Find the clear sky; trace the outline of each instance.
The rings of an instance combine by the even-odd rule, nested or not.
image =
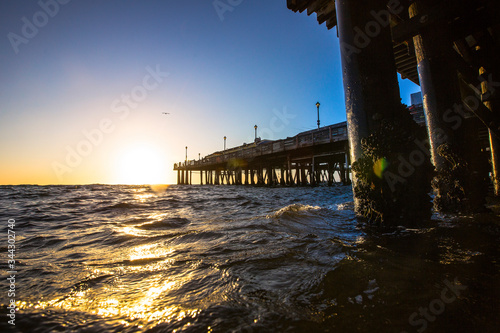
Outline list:
[[[258,135],[265,139],[284,138],[316,127],[316,101],[320,102],[321,126],[346,121],[337,31],[318,24],[315,15],[298,14],[287,9],[285,0],[220,0],[215,3],[226,4],[225,11],[217,11],[212,0],[146,0],[142,1],[52,0],[30,1],[0,0],[0,184],[175,183],[173,163],[184,160],[187,145],[189,160],[223,149],[224,135],[230,148],[254,140],[254,125],[258,124]],[[408,80],[400,80],[403,103],[410,104],[410,94],[420,89]]]

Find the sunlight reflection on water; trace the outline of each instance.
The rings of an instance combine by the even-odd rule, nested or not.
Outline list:
[[[471,303],[456,302],[457,309],[478,306],[475,313],[488,313],[488,308],[497,304],[498,250],[498,237],[481,229],[474,219],[461,226],[451,219],[427,228],[414,229],[398,228],[381,233],[361,229],[354,215],[350,189],[343,187],[319,188],[270,188],[206,186],[190,187],[174,186],[156,192],[147,186],[107,186],[93,185],[79,187],[15,188],[6,190],[9,200],[16,190],[21,198],[6,214],[15,215],[22,211],[26,217],[16,232],[21,252],[23,290],[16,303],[22,311],[23,331],[78,330],[85,326],[90,331],[132,332],[154,330],[169,332],[232,331],[376,331],[407,330],[407,318],[422,304],[428,304],[434,297],[433,286],[448,277],[460,276],[460,281],[472,286],[480,273],[480,288],[489,291],[481,296],[466,295]],[[451,310],[447,310],[447,316],[468,319]],[[433,324],[437,331],[449,322],[443,320],[441,326],[437,321]]]

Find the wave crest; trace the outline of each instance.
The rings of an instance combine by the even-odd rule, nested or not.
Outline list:
[[[285,216],[302,216],[309,215],[313,211],[317,211],[321,209],[321,207],[315,206],[306,205],[298,204],[293,204],[288,206],[287,206],[280,209],[272,214],[267,215],[266,218],[270,219],[273,218],[277,218]]]

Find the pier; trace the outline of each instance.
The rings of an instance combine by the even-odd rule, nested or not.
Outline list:
[[[213,153],[198,160],[192,160],[176,163],[173,169],[177,171],[177,184],[192,184],[192,177],[194,171],[200,174],[200,184],[221,185],[264,185],[273,186],[277,185],[288,186],[315,186],[321,184],[331,185],[335,183],[350,184],[350,166],[347,129],[347,122],[340,123],[300,133],[295,136],[279,140],[261,140],[257,137],[255,142]]]
[[[352,169],[352,176],[356,213],[380,221],[407,219],[422,211],[426,211],[432,183],[434,209],[443,212],[474,212],[483,210],[489,184],[493,187],[493,195],[500,195],[500,103],[500,68],[498,60],[500,56],[500,2],[495,0],[286,0],[288,9],[310,15],[316,14],[318,23],[325,24],[327,29],[335,28],[339,39]],[[406,119],[401,105],[397,73],[419,85],[422,91],[427,134],[424,153],[419,153],[422,137]],[[488,131],[489,143],[485,147],[478,138],[483,131]],[[406,142],[399,146],[391,143]],[[394,214],[395,207],[401,208]]]
[[[185,161],[175,165],[179,184],[191,184],[192,172],[200,172],[201,184],[314,185],[338,181],[348,185],[352,181],[356,213],[378,223],[393,223],[430,218],[432,210],[447,213],[471,213],[483,210],[490,184],[494,195],[500,196],[500,68],[498,60],[500,56],[500,1],[493,0],[286,0],[288,9],[310,15],[316,14],[318,22],[330,29],[336,27],[340,48],[347,122],[301,133],[292,138],[273,141],[264,140],[214,153],[197,161]],[[397,73],[421,87],[426,130],[411,121],[407,107],[401,104]],[[486,144],[482,138],[484,132],[489,138]]]

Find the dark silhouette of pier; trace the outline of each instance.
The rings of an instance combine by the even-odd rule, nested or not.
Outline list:
[[[349,172],[350,168],[346,122],[340,123],[300,133],[295,136],[279,140],[264,140],[256,139],[255,142],[213,153],[198,160],[191,160],[174,164],[174,170],[178,172],[177,184],[192,184],[192,172],[200,172],[200,184],[227,185],[281,185],[285,186],[304,185],[316,186],[322,183],[330,185],[334,183],[350,184]]]

